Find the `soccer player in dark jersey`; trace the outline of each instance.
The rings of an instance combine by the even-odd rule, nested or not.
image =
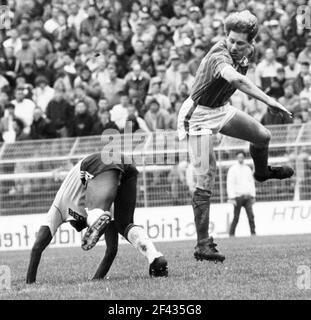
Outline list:
[[[103,278],[108,271],[116,255],[118,246],[118,233],[125,237],[138,251],[148,259],[150,277],[156,277],[167,276],[167,262],[161,253],[157,251],[155,247],[142,228],[133,224],[133,219],[136,202],[136,188],[138,171],[135,166],[126,161],[123,155],[116,157],[108,164],[106,156],[101,153],[94,153],[78,162],[70,171],[63,182],[46,217],[45,223],[41,226],[31,253],[26,282],[30,284],[35,282],[38,268],[42,253],[49,244],[57,230],[62,223],[69,222],[78,232],[89,226],[82,240],[82,249],[87,250],[93,248],[104,233],[107,246],[105,256],[94,277],[96,279]],[[114,206],[113,215],[113,222],[111,210],[112,205]]]
[[[257,181],[261,182],[271,179],[285,179],[291,177],[294,172],[292,168],[286,166],[282,167],[274,167],[268,166],[268,148],[271,137],[271,132],[249,115],[229,105],[228,101],[232,94],[238,89],[252,97],[264,102],[272,113],[279,113],[285,117],[291,116],[290,112],[284,107],[253,84],[245,75],[248,69],[249,58],[254,54],[254,40],[258,31],[258,22],[256,17],[247,10],[230,14],[225,21],[226,39],[215,44],[203,59],[197,72],[190,96],[183,104],[178,114],[178,131],[180,139],[188,139],[189,152],[191,160],[194,164],[197,181],[196,189],[193,195],[192,204],[194,212],[197,235],[197,243],[194,255],[197,260],[209,260],[222,261],[226,258],[219,253],[212,237],[209,237],[208,227],[209,223],[210,199],[214,185],[216,170],[216,163],[213,149],[212,134],[219,132],[225,135],[250,142],[250,153],[254,163],[254,176]]]

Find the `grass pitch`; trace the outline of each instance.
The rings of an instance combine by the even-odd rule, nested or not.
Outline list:
[[[48,249],[44,254],[38,271],[37,284],[29,286],[25,285],[25,276],[30,252],[18,252],[0,253],[0,265],[5,264],[11,268],[12,276],[12,289],[8,291],[0,291],[0,299],[68,299],[142,299],[146,300],[167,299],[193,299],[198,300],[221,299],[311,299],[311,289],[302,290],[297,288],[297,268],[303,265],[311,268],[311,235],[295,236],[264,237],[217,239],[218,246],[222,253],[226,255],[226,261],[222,264],[215,264],[211,262],[197,262],[193,257],[194,242],[190,241],[185,242],[157,243],[158,249],[165,254],[169,262],[169,277],[164,279],[150,279],[148,275],[148,263],[129,245],[121,245],[116,259],[106,280],[93,282],[89,281],[96,269],[104,252],[105,247],[98,247],[88,252],[83,252],[80,248],[58,249]]]

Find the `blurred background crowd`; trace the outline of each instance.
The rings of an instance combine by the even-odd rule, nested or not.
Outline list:
[[[270,114],[265,105],[237,91],[231,99],[232,105],[247,112],[265,125],[292,123],[304,123],[311,120],[311,35],[309,30],[301,25],[303,19],[297,6],[310,5],[306,0],[174,0],[2,0],[0,39],[0,141],[11,142],[28,139],[38,139],[100,135],[107,129],[126,131],[128,126],[135,131],[139,129],[149,132],[159,129],[176,130],[177,115],[182,102],[188,97],[195,74],[202,58],[216,42],[225,38],[223,21],[230,12],[247,9],[256,14],[260,23],[260,30],[256,42],[256,55],[250,65],[248,76],[268,94],[276,98],[295,115],[293,119]]]

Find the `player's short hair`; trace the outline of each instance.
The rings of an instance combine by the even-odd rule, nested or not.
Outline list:
[[[246,10],[243,10],[243,11],[230,14],[225,20],[225,31],[227,35],[232,31],[240,33],[244,33],[248,35],[248,40],[249,42],[253,40],[256,36],[258,32],[258,21],[255,15],[253,15],[250,11]]]

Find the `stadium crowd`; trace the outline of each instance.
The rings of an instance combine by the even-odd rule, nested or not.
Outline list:
[[[157,129],[176,130],[177,114],[182,103],[188,96],[197,69],[202,58],[215,43],[224,38],[223,21],[231,11],[248,9],[257,15],[261,27],[256,44],[256,54],[250,63],[249,76],[267,93],[277,99],[294,114],[294,118],[279,117],[268,112],[266,106],[237,91],[231,99],[232,105],[246,111],[264,124],[304,123],[311,120],[311,32],[300,24],[303,18],[299,14],[298,6],[311,4],[304,0],[174,0],[7,0],[2,2],[1,12],[0,53],[0,140],[8,142],[30,139],[100,135],[107,129],[114,129],[123,132],[129,125],[134,130],[141,129],[149,133]]]

